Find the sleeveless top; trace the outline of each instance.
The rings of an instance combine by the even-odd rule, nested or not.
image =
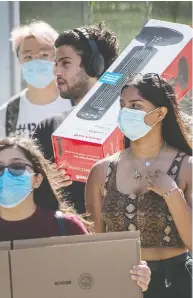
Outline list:
[[[151,191],[149,191],[143,194],[136,194],[134,195],[124,194],[118,191],[116,183],[116,179],[117,165],[119,160],[119,156],[114,161],[110,162],[108,169],[104,191],[104,199],[102,205],[102,215],[103,219],[106,224],[106,232],[121,231],[133,231],[138,230],[140,231],[141,247],[146,248],[180,247],[185,247],[178,232],[176,226],[165,201],[161,196]],[[186,154],[182,152],[178,152],[167,174],[175,180],[177,179],[182,161]]]

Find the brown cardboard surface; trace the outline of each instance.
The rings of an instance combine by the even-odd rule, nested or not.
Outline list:
[[[125,231],[121,232],[117,232],[105,233],[89,235],[66,236],[60,237],[55,237],[36,239],[22,240],[18,240],[13,242],[13,248],[16,249],[30,248],[37,247],[51,246],[64,244],[83,243],[88,242],[105,241],[112,240],[131,239],[135,239],[140,238],[140,232],[138,231],[132,232],[128,231]]]
[[[11,298],[11,294],[10,275],[10,271],[9,260],[9,256],[10,242],[1,242],[0,245],[0,268],[1,272],[0,277],[0,297],[3,298]]]
[[[11,242],[9,241],[2,241],[4,242],[0,242],[0,251],[3,250],[10,250],[11,246]]]
[[[51,246],[15,250],[11,251],[12,276],[13,286],[13,298],[98,298],[125,298],[137,298],[141,297],[141,291],[134,281],[131,280],[129,271],[133,265],[139,263],[140,255],[140,243],[138,239],[123,239],[114,241],[102,241]]]

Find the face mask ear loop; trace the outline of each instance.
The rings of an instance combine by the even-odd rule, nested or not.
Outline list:
[[[38,175],[38,173],[35,173],[35,172],[29,175],[32,176],[30,177]],[[31,193],[32,192],[37,188],[34,187],[33,186],[30,192]]]
[[[159,107],[150,112],[145,115],[148,115],[157,110],[161,108],[162,107]],[[159,120],[150,127],[153,128],[159,121]]]
[[[159,121],[159,120],[150,127],[153,128]]]
[[[147,113],[147,115],[148,115],[161,108],[162,107],[157,107],[157,108]]]

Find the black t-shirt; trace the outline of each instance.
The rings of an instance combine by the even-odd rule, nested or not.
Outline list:
[[[39,124],[33,136],[33,138],[37,140],[38,145],[44,154],[45,158],[54,163],[54,155],[51,137],[53,133],[60,125],[69,113],[66,113],[61,115],[46,119]],[[85,213],[85,203],[84,199],[85,183],[78,182],[74,181],[71,185],[62,190],[63,198],[73,205],[78,213],[81,214]],[[56,200],[53,195],[48,184],[44,180],[40,187],[36,191],[36,202],[39,206],[50,209],[57,209],[58,205]]]

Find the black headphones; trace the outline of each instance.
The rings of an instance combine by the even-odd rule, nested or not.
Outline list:
[[[87,40],[88,43],[92,53],[89,62],[85,61],[85,69],[87,73],[90,77],[100,77],[103,72],[104,72],[105,68],[105,63],[103,55],[101,54],[97,45],[94,39],[90,39],[88,32],[84,29],[78,28],[77,29],[73,29],[74,32],[78,33],[79,37],[85,40]]]

